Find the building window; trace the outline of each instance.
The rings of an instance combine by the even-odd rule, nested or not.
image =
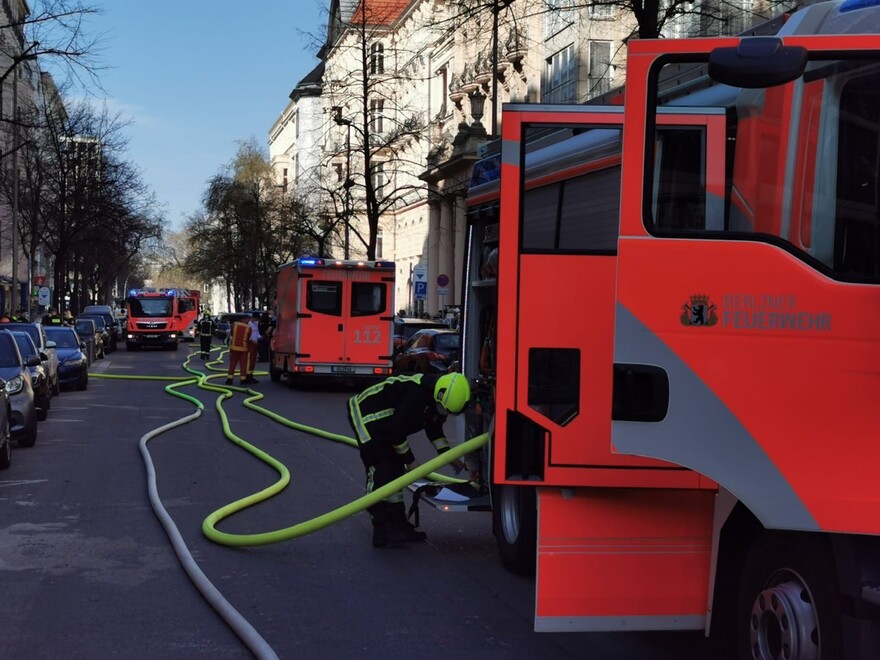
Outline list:
[[[287,192],[288,180],[288,168],[283,168],[282,185],[282,190],[285,194]]]
[[[383,259],[383,233],[380,228],[377,233],[376,243],[375,258],[378,259]]]
[[[614,13],[615,5],[603,3],[595,4],[590,6],[590,18],[596,20],[606,20],[614,18]]]
[[[370,100],[370,128],[372,133],[377,134],[382,134],[384,130],[384,100]]]
[[[611,42],[605,41],[591,41],[589,44],[589,76],[588,80],[589,84],[588,96],[597,96],[610,91],[612,82],[611,57]]]
[[[548,40],[566,28],[573,24],[574,15],[573,10],[573,0],[545,0],[544,19],[544,39]]]
[[[332,166],[336,175],[337,181],[340,184],[343,180],[343,165],[340,163],[333,163]]]
[[[440,86],[439,113],[440,118],[447,116],[447,107],[449,91],[448,86],[448,71],[447,67],[443,67],[438,72]]]
[[[384,74],[384,45],[380,42],[376,42],[371,45],[370,50],[370,65],[369,63],[370,74]]]
[[[383,190],[386,180],[385,182],[384,162],[377,162],[372,167],[373,173],[372,177],[374,190],[377,198],[381,199],[384,195]]]
[[[555,103],[566,102],[574,102],[576,98],[577,62],[574,51],[574,45],[570,44],[565,48],[554,54],[546,60],[545,69],[542,84],[542,101]]]

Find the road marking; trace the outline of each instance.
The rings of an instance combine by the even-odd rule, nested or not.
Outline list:
[[[41,479],[37,480],[16,480],[0,481],[0,487],[29,485],[34,484],[48,482],[48,479]]]

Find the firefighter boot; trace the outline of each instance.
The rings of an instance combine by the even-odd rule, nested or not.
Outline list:
[[[389,504],[391,528],[387,533],[388,537],[403,543],[416,543],[425,541],[427,537],[426,533],[415,529],[415,527],[407,521],[405,510],[405,504],[401,502]]]

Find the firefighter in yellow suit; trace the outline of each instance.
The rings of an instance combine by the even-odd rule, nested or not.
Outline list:
[[[226,382],[227,385],[232,385],[234,381],[234,375],[237,364],[239,366],[240,380],[242,385],[247,384],[248,380],[247,372],[248,368],[249,344],[251,329],[247,321],[236,321],[231,328],[229,336],[229,364]]]

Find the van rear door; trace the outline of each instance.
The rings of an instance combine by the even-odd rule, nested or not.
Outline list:
[[[393,348],[393,317],[390,310],[392,292],[389,284],[393,282],[393,269],[377,268],[368,270],[353,269],[348,271],[348,282],[344,303],[347,317],[346,322],[344,364],[390,367]]]
[[[346,278],[345,270],[317,267],[302,270],[300,274],[300,285],[298,307],[296,363],[301,365],[328,364],[337,365],[343,363],[345,327],[343,296]]]

